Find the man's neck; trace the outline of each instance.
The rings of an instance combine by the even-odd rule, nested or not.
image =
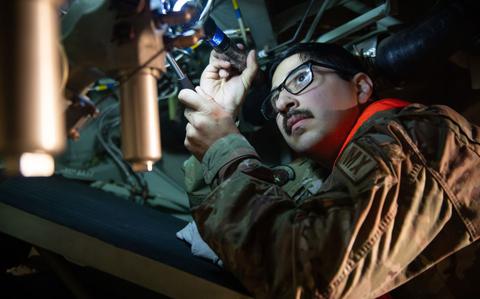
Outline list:
[[[321,165],[329,168],[333,167],[334,162],[340,149],[345,136],[341,136],[344,137],[340,139],[338,135],[334,134],[330,134],[332,135],[326,137],[322,142],[317,145],[312,152],[306,153],[308,157]]]
[[[350,116],[346,120],[339,124],[337,128],[327,135],[314,147],[313,151],[306,154],[312,159],[325,167],[332,168],[341,149],[347,137],[350,133],[357,122],[359,117],[362,113],[367,105],[357,106],[350,112]]]

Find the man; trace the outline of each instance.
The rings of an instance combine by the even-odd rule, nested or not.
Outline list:
[[[241,135],[235,125],[235,120],[243,99],[251,85],[257,68],[253,52],[249,53],[246,70],[237,76],[230,69],[230,65],[213,54],[196,91],[182,90],[178,97],[187,107],[185,114],[188,120],[185,145],[201,163],[202,171],[186,163],[186,176],[198,177],[200,171],[204,180],[213,190],[206,199],[193,195],[191,202],[193,215],[202,236],[223,261],[227,269],[233,272],[257,298],[375,298],[397,288],[393,296],[419,298],[463,298],[478,293],[471,270],[478,269],[475,258],[465,259],[466,263],[451,262],[451,258],[473,255],[479,247],[480,225],[480,190],[474,180],[480,173],[480,131],[455,112],[444,106],[427,107],[393,99],[372,101],[374,85],[355,58],[342,48],[334,45],[313,43],[296,45],[286,52],[272,70],[272,88],[264,108],[265,115],[274,117],[284,138],[292,149],[331,171],[321,187],[310,195],[293,199],[280,186],[286,182],[282,173],[264,166],[255,151]],[[410,285],[415,286],[415,293],[411,293],[401,290]],[[190,185],[199,186],[198,179],[191,179]],[[464,279],[450,280],[464,275]]]

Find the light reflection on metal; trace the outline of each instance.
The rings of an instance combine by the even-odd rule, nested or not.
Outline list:
[[[43,176],[52,174],[53,155],[62,151],[65,145],[65,133],[63,109],[64,104],[61,95],[59,35],[58,14],[58,7],[62,1],[56,0],[18,0],[4,2],[0,16],[4,28],[6,24],[10,28],[2,31],[0,55],[4,57],[0,78],[3,82],[0,86],[0,151],[6,162],[7,173],[11,174],[36,175]],[[29,154],[40,159],[22,159],[22,157],[33,157]],[[50,161],[50,162],[35,164],[39,161]],[[25,174],[21,172],[29,169]]]
[[[328,42],[332,43],[337,41],[345,37],[354,32],[356,32],[377,21],[387,16],[389,12],[389,5],[383,4],[375,8],[336,28],[330,31],[323,34],[315,40],[318,42]]]
[[[148,171],[152,171],[153,163],[161,158],[160,134],[159,123],[157,80],[159,76],[158,70],[149,68],[145,68],[138,72],[121,86],[120,93],[122,150],[124,157],[131,165],[133,170],[137,172]]]
[[[54,160],[52,156],[47,154],[39,153],[23,153],[20,157],[19,161],[20,171],[23,176],[49,176],[53,174],[55,169]]]
[[[196,1],[190,0],[177,0],[173,7],[172,11],[173,11],[177,12],[182,10],[182,9],[187,3],[191,2],[192,3]]]

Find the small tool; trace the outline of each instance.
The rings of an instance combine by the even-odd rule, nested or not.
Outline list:
[[[178,79],[182,88],[182,89],[186,89],[195,90],[193,85],[191,81],[178,65],[175,59],[170,53],[166,53],[166,58],[171,67],[173,68],[178,77]]]

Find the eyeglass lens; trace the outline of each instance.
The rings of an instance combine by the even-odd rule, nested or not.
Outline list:
[[[309,64],[305,64],[288,75],[283,84],[270,93],[269,96],[268,102],[272,106],[263,108],[269,112],[268,114],[275,116],[278,111],[276,111],[276,102],[278,99],[282,89],[285,88],[289,93],[294,94],[298,94],[312,82],[313,76],[310,65]]]

